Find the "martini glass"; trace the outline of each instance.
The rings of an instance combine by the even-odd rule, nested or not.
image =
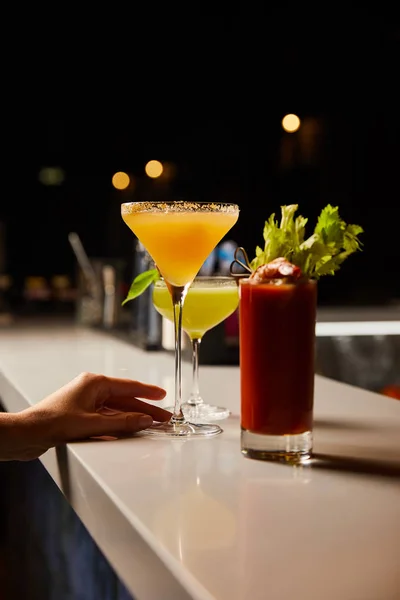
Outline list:
[[[191,423],[207,423],[211,421],[220,420],[229,416],[230,412],[227,408],[206,403],[200,394],[199,379],[199,352],[201,342],[206,332],[221,323],[237,309],[239,301],[238,286],[235,278],[223,276],[197,276],[190,286],[185,301],[182,317],[182,329],[190,339],[192,351],[192,383],[189,398],[181,406],[185,416]],[[154,283],[152,299],[156,310],[164,317],[170,321],[174,322],[174,311],[170,293],[165,281],[161,279]]]
[[[142,243],[154,261],[167,285],[172,301],[174,313],[175,347],[175,398],[173,415],[168,422],[154,424],[144,431],[150,434],[175,437],[210,436],[221,433],[222,429],[217,424],[195,424],[188,421],[182,412],[182,312],[186,295],[191,284],[210,253],[237,221],[239,214],[239,208],[236,204],[175,201],[169,202],[134,202],[121,204],[121,213],[123,220]]]

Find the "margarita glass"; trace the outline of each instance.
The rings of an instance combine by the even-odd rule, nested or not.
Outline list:
[[[177,437],[198,435],[207,436],[218,434],[223,430],[216,424],[194,424],[187,421],[182,410],[182,312],[187,292],[204,262],[214,248],[237,221],[239,214],[239,208],[236,204],[176,201],[169,202],[134,202],[121,204],[121,213],[123,220],[142,243],[152,258],[166,283],[172,299],[174,314],[175,344],[175,397],[173,414],[169,422],[154,424],[144,431],[149,433]]]

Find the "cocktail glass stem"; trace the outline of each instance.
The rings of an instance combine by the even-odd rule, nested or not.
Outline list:
[[[186,422],[181,406],[182,404],[182,314],[184,302],[189,285],[180,287],[171,285],[168,285],[172,298],[174,313],[175,352],[175,394],[174,413],[170,420],[171,424],[181,425]]]
[[[191,340],[192,356],[192,387],[189,398],[186,403],[193,406],[198,406],[204,403],[204,401],[200,394],[199,383],[199,350],[201,342],[201,338],[195,338]]]

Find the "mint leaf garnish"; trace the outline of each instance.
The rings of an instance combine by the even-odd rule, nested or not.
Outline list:
[[[126,297],[121,304],[123,306],[128,302],[134,299],[140,295],[154,282],[160,278],[160,275],[158,269],[152,269],[137,275],[133,281]]]

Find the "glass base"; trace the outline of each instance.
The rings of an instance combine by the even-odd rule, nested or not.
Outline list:
[[[214,421],[225,419],[232,413],[226,408],[203,403],[196,405],[186,402],[182,404],[182,411],[185,417],[190,423],[199,424],[205,424]],[[173,407],[168,407],[165,409],[171,412],[174,411]]]
[[[311,458],[313,441],[312,432],[308,431],[301,434],[275,435],[268,435],[258,434],[242,429],[241,434],[241,450],[242,454],[250,458],[268,461],[275,461],[293,464],[303,463],[307,461]]]
[[[194,424],[189,422],[177,423],[166,422],[164,423],[154,423],[148,428],[142,431],[142,433],[163,437],[173,437],[177,438],[194,437],[210,437],[222,433],[223,430],[217,425],[205,424]]]

